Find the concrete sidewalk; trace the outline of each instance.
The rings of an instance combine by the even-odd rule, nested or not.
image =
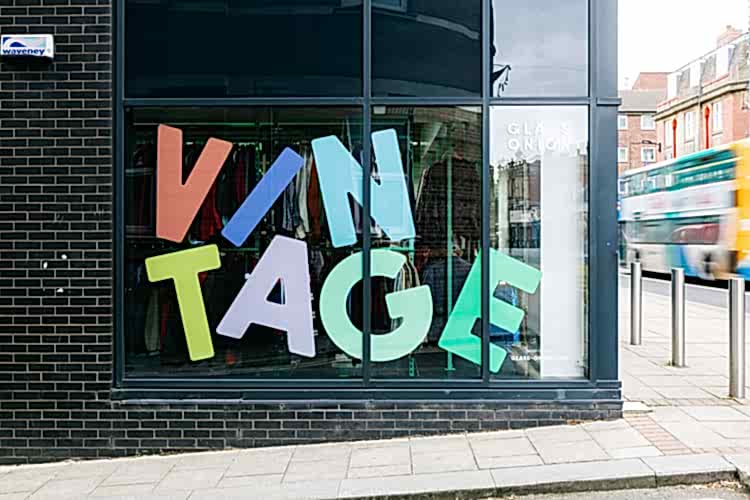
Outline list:
[[[736,401],[728,398],[729,378],[729,321],[727,308],[686,301],[686,354],[687,368],[670,367],[671,351],[671,320],[670,297],[643,291],[642,310],[643,337],[641,346],[630,346],[630,323],[629,276],[620,274],[619,297],[620,375],[622,381],[624,398],[629,401],[640,401],[650,406],[706,406],[710,405],[731,406],[749,405],[750,401]],[[748,356],[746,370],[750,375],[750,356]],[[750,353],[750,335],[747,336],[747,352]],[[750,377],[747,378],[748,394],[750,394]],[[750,314],[745,319],[750,326]],[[715,289],[716,293],[727,293]]]
[[[242,499],[426,498],[483,497],[508,493],[647,487],[696,482],[709,482],[736,478],[739,471],[750,473],[750,453],[697,453],[684,442],[666,443],[658,439],[657,425],[642,423],[643,416],[619,421],[490,433],[384,441],[315,445],[99,461],[10,467],[0,469],[0,500],[108,498],[113,499]]]

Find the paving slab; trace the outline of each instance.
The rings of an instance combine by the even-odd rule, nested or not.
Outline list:
[[[246,487],[250,492],[259,486],[265,486],[282,484],[283,474],[270,474],[268,475],[239,476],[229,477],[225,476],[221,478],[219,482],[216,486],[218,488],[229,488]]]
[[[339,493],[339,498],[354,498],[386,496],[411,495],[423,493],[433,493],[460,492],[468,498],[488,496],[495,492],[495,483],[490,471],[484,471],[475,471],[429,474],[394,476],[385,481],[376,478],[370,479],[347,479],[341,482]]]
[[[594,440],[590,439],[585,441],[563,443],[557,444],[549,444],[542,446],[535,444],[542,459],[547,464],[551,464],[575,462],[587,462],[592,461],[605,460],[610,457]]]
[[[269,486],[260,486],[253,488],[251,493],[247,487],[203,489],[196,490],[190,495],[190,500],[246,500],[250,499],[275,500],[322,499],[336,499],[340,482],[335,480],[316,481],[299,482]]]
[[[605,450],[624,448],[649,446],[650,442],[646,439],[637,431],[630,427],[627,428],[597,432],[590,432],[595,441]]]
[[[334,444],[302,446],[295,449],[291,459],[296,462],[303,461],[318,461],[341,460],[348,460],[352,450],[351,445],[346,443],[338,443]]]
[[[294,482],[320,480],[339,480],[345,478],[348,470],[349,462],[348,457],[347,459],[308,461],[298,462],[293,459],[283,477],[283,482]]]
[[[446,472],[467,471],[475,471],[479,469],[473,454],[469,450],[453,453],[415,454],[412,458],[412,463],[414,474],[425,474]]]
[[[406,464],[410,464],[411,460],[411,451],[408,445],[401,445],[378,448],[362,448],[353,450],[350,463],[350,467],[354,468]]]
[[[615,459],[637,458],[648,457],[662,456],[663,454],[656,446],[640,446],[638,447],[631,447],[606,450],[607,454],[611,457]]]
[[[686,446],[693,449],[722,448],[731,447],[733,443],[707,427],[702,425],[695,421],[691,422],[663,422],[660,425]]]
[[[350,468],[347,474],[347,478],[351,478],[355,479],[360,478],[387,478],[391,476],[395,476],[408,475],[412,473],[412,468],[411,464],[402,464],[400,465],[392,465],[376,466],[361,468]]]
[[[29,500],[53,500],[78,499],[86,496],[96,488],[101,482],[102,478],[79,478],[77,479],[68,479],[60,480],[54,479],[45,483],[42,487],[35,491],[29,498]]]
[[[705,421],[748,421],[747,416],[731,407],[710,406],[683,407],[684,412],[696,420],[704,422]]]
[[[154,491],[157,493],[161,490],[193,490],[199,488],[207,488],[214,487],[222,477],[226,471],[226,467],[216,468],[194,470],[175,470],[171,471],[159,482]]]
[[[686,455],[655,457],[646,457],[641,460],[652,469],[656,475],[658,485],[684,484],[690,482],[698,483],[703,482],[714,482],[718,480],[729,480],[735,477],[737,468],[721,456],[716,454],[699,454],[697,455]]]
[[[499,439],[476,442],[472,442],[471,446],[474,454],[477,458],[482,457],[505,457],[525,455],[531,455],[537,452],[528,438],[524,437],[510,439]]]
[[[583,463],[560,464],[518,468],[498,469],[491,471],[498,491],[512,491],[521,489],[525,492],[569,491],[578,491],[589,488],[597,489],[603,487],[610,489],[617,487],[627,488],[644,487],[651,487],[656,485],[654,471],[638,459],[628,459],[624,460],[612,460]]]

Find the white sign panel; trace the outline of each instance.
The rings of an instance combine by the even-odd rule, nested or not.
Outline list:
[[[2,35],[0,38],[0,57],[36,58],[53,59],[54,55],[54,43],[52,35]]]

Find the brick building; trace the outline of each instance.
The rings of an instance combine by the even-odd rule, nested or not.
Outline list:
[[[615,162],[617,1],[597,0],[541,9],[523,0],[493,0],[495,33],[484,32],[482,1],[437,0],[393,3],[328,0],[267,1],[0,0],[0,35],[10,38],[2,46],[27,52],[35,34],[54,35],[53,60],[0,56],[0,464],[199,450],[517,428],[622,416],[622,400],[617,368],[617,291],[609,282],[616,269],[616,176],[612,170],[593,168]],[[509,220],[508,210],[489,212],[482,202],[492,165],[507,159],[536,161],[553,176],[538,176],[539,193],[518,193],[541,208],[540,233],[531,248],[491,248],[487,230]],[[235,337],[218,333],[225,314],[258,310],[237,299],[263,263],[276,274],[296,264],[301,286],[276,287],[280,277],[257,300],[271,309],[289,305],[295,291],[307,322],[299,330],[315,349],[311,355],[291,346],[292,329],[282,323],[302,314],[287,311],[250,324]],[[475,283],[501,254],[512,255],[525,277],[515,302]],[[192,307],[182,302],[175,275],[160,277],[150,263],[210,252],[214,263],[190,274]],[[231,222],[262,183],[268,207],[238,243],[224,235]],[[489,322],[490,299],[514,303],[523,314],[498,326]],[[370,171],[372,149],[384,157],[378,184],[353,167],[360,161]],[[329,208],[322,188],[339,182],[344,206]],[[332,224],[348,222],[354,243],[334,241]],[[314,140],[329,144],[337,161],[317,162]],[[203,197],[182,195],[184,171],[203,191]],[[539,105],[539,97],[559,97],[562,88],[573,104]],[[367,203],[395,185],[397,203]],[[389,341],[403,329],[420,334],[415,343]],[[156,172],[174,181],[165,204]],[[531,50],[542,34],[560,51]],[[492,93],[498,80],[513,98],[512,105]],[[183,233],[166,237],[160,229],[177,221]],[[522,19],[540,32],[508,26],[508,19]],[[382,255],[398,264],[392,276],[380,266]],[[507,66],[503,80],[483,54]],[[274,243],[303,251],[276,254]],[[347,290],[340,282],[362,273]],[[362,201],[350,207],[347,189]],[[439,343],[446,332],[459,338]],[[418,308],[408,298],[422,296]]]
[[[618,174],[631,169],[638,168],[656,161],[660,145],[659,146],[654,117],[659,103],[666,97],[667,83],[667,73],[641,73],[631,89],[620,91],[621,104],[618,117]]]
[[[709,53],[686,64],[668,75],[667,94],[666,99],[658,105],[656,117],[656,130],[658,141],[662,146],[657,158],[661,161],[748,137],[750,127],[747,94],[749,72],[748,67],[748,34],[729,26],[718,38],[716,48]]]

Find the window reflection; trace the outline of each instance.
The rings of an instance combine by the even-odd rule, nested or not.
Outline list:
[[[529,294],[503,283],[494,291],[494,297],[521,308],[526,314],[521,327],[513,333],[491,325],[491,341],[509,353],[497,377],[520,378],[583,377],[586,364],[587,314],[588,163],[587,122],[586,107],[501,107],[491,108],[490,124],[491,128],[490,159],[491,177],[490,226],[491,246],[542,271],[541,285],[536,293]]]
[[[373,248],[387,248],[405,255],[406,262],[396,280],[374,279],[372,291],[372,331],[374,336],[386,334],[399,325],[401,320],[394,320],[389,316],[384,299],[389,292],[425,285],[430,288],[433,313],[431,324],[423,343],[411,354],[395,361],[384,363],[373,363],[372,372],[375,377],[419,378],[479,377],[480,367],[438,347],[438,342],[463,288],[481,245],[481,109],[444,107],[376,107],[372,117],[374,130],[396,129],[403,159],[403,168],[415,221],[416,236],[415,240],[392,241],[376,228],[373,234]],[[474,334],[481,336],[478,320]]]
[[[521,1],[493,0],[491,21],[492,25],[491,46],[492,69],[491,80],[492,95],[496,97],[566,96],[586,96],[588,87],[588,0],[527,0]]]
[[[336,248],[331,241],[328,218],[323,206],[319,173],[309,142],[320,137],[335,136],[354,157],[360,158],[362,147],[362,122],[359,108],[294,108],[138,109],[129,113],[127,161],[125,167],[125,369],[128,376],[185,376],[341,378],[361,376],[361,361],[339,350],[324,327],[320,314],[321,290],[328,276],[340,262],[361,250],[361,223],[357,228],[355,244]],[[253,323],[240,339],[218,334],[216,329],[263,258],[276,256],[266,250],[279,237],[305,244],[311,296],[301,298],[302,308],[311,303],[315,357],[290,354],[287,332]],[[232,142],[232,149],[182,241],[177,243],[156,237],[156,198],[157,128],[160,123],[182,130],[183,177],[189,176],[210,137]],[[189,249],[218,245],[221,267],[198,275],[215,356],[191,362],[174,283],[170,280],[154,282],[148,278],[144,260]],[[222,233],[248,195],[255,190],[281,152],[288,146],[305,160],[301,168],[242,245],[236,248]],[[362,305],[361,292],[350,293],[341,306],[352,320],[361,323]],[[265,300],[286,305],[286,284],[279,279]],[[184,208],[172,203],[166,209],[175,214]]]
[[[481,0],[471,0],[458,2],[451,0],[383,0],[373,2],[372,34],[373,38],[373,93],[378,96],[479,96],[481,89]]]
[[[126,0],[126,96],[133,97],[361,96],[362,92],[362,0],[276,0],[174,0],[168,1]]]

